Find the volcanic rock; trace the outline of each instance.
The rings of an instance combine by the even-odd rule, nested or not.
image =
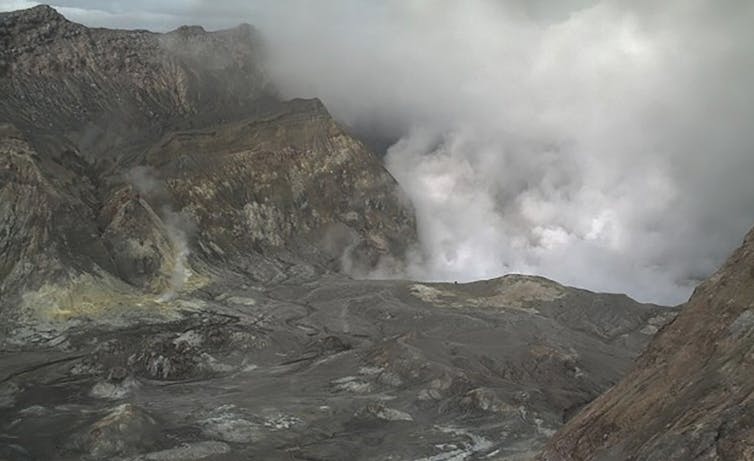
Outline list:
[[[716,459],[735,460],[754,459],[754,366],[752,349],[754,328],[754,230],[720,270],[699,286],[676,319],[664,327],[641,355],[629,374],[607,392],[590,404],[566,424],[549,444],[541,460],[628,459],[665,460]]]

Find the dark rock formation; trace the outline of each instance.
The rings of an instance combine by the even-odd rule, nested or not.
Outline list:
[[[264,107],[263,100],[270,97],[268,83],[260,68],[259,41],[251,26],[241,26],[233,30],[209,33],[198,27],[183,27],[167,34],[157,34],[145,31],[125,31],[87,28],[67,20],[50,7],[39,6],[32,9],[6,14],[0,26],[0,92],[3,102],[0,106],[0,120],[14,124],[23,131],[29,130],[36,139],[45,134],[55,137],[63,135],[81,148],[82,153],[99,162],[120,152],[124,147],[160,135],[167,127],[175,125],[205,125],[257,113]]]
[[[675,320],[660,331],[626,377],[570,420],[549,444],[541,459],[548,460],[612,460],[633,459],[656,460],[737,460],[754,459],[754,364],[752,352],[754,332],[754,232],[751,231],[741,246],[719,271],[697,288],[690,300]]]
[[[98,238],[100,233],[95,222],[95,186],[85,173],[86,165],[74,154],[64,151],[59,158],[42,157],[12,126],[0,124],[0,244],[0,295],[8,296],[14,288],[37,288],[44,282],[78,274],[92,269],[95,264],[108,268],[107,252]]]
[[[165,182],[176,207],[189,213],[198,227],[203,244],[211,248],[210,253],[225,259],[255,247],[265,252],[293,244],[297,254],[305,253],[303,246],[314,244],[328,251],[330,257],[338,257],[348,250],[352,261],[365,271],[377,264],[381,255],[401,255],[414,240],[414,217],[396,182],[364,145],[347,134],[330,116],[319,101],[297,100],[284,104],[280,112],[262,119],[248,120],[203,131],[171,133],[149,151],[148,161]]]

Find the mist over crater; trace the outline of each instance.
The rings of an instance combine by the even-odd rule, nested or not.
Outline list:
[[[625,2],[611,1],[531,2],[478,0],[464,3],[415,1],[359,2],[193,2],[189,8],[166,2],[136,2],[127,6],[81,0],[58,1],[61,11],[84,24],[169,29],[180,24],[200,23],[211,29],[249,21],[259,30],[266,47],[266,66],[271,80],[285,97],[319,97],[339,121],[384,154],[385,164],[411,198],[417,214],[420,244],[406,271],[392,275],[426,280],[467,281],[515,272],[538,274],[597,291],[625,292],[641,300],[668,303],[684,302],[695,285],[721,263],[750,224],[752,185],[748,174],[754,167],[754,137],[747,124],[754,116],[751,87],[754,59],[750,53],[752,6],[741,4],[719,9],[714,2]]]

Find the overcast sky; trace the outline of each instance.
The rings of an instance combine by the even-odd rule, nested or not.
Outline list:
[[[716,269],[754,223],[754,2],[701,0],[629,1],[358,0],[222,1],[56,1],[55,6],[70,19],[89,25],[166,30],[188,23],[216,29],[247,21],[260,29],[270,49],[270,73],[286,96],[320,97],[339,120],[395,142],[388,150],[386,163],[416,204],[425,259],[411,261],[411,276],[425,279],[468,280],[514,272],[535,273],[594,290],[626,292],[640,300],[673,303],[684,301],[696,283]],[[33,2],[0,0],[0,10],[31,6]]]

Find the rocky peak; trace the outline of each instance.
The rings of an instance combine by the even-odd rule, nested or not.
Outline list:
[[[46,28],[52,28],[58,25],[65,24],[73,24],[55,9],[48,5],[39,5],[26,9],[3,13],[0,14],[0,18],[6,25],[11,23],[22,24]]]
[[[207,32],[202,26],[198,25],[183,25],[179,27],[170,33],[184,36],[203,35],[207,33]]]
[[[50,7],[37,7],[6,15],[0,27],[0,95],[5,103],[0,106],[0,121],[12,123],[36,138],[46,135],[66,135],[79,145],[86,144],[83,155],[98,157],[129,140],[133,145],[159,136],[161,131],[179,124],[197,126],[197,115],[204,118],[201,123],[242,117],[259,110],[261,99],[273,97],[273,93],[261,68],[260,41],[251,27],[243,26],[225,31],[209,32],[198,26],[186,26],[166,34],[138,31],[92,29],[70,22]]]
[[[17,55],[34,50],[35,48],[62,38],[74,36],[82,31],[84,27],[69,21],[52,7],[45,5],[40,5],[27,9],[3,14],[0,18],[0,57],[5,57]]]

